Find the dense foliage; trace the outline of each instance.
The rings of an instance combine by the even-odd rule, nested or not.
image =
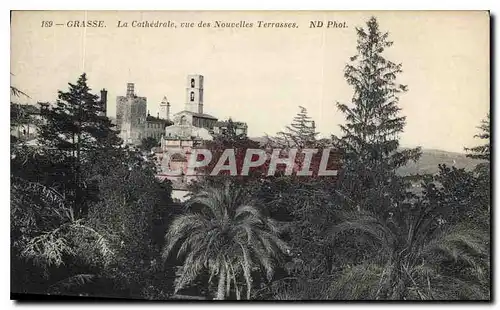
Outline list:
[[[82,75],[76,84],[70,84],[68,92],[59,92],[59,101],[43,110],[38,140],[35,145],[15,140],[11,156],[11,223],[12,293],[51,293],[144,298],[151,297],[148,289],[153,284],[161,286],[152,297],[166,296],[165,279],[158,280],[154,273],[162,270],[156,265],[162,244],[162,235],[165,230],[171,202],[169,185],[158,183],[155,177],[156,167],[138,151],[122,147],[121,142],[109,119],[102,114],[102,107],[97,96],[91,94],[86,82],[86,76]]]
[[[104,112],[99,98],[92,94],[85,73],[66,91],[60,91],[58,101],[41,110],[41,119],[34,120],[15,103],[11,103],[11,129],[37,121],[41,132],[35,144],[11,137],[11,227],[12,293],[69,294],[147,299],[169,299],[189,295],[218,299],[255,299],[296,300],[326,299],[345,300],[490,300],[490,154],[490,131],[489,116],[479,125],[481,145],[466,149],[470,157],[483,160],[473,171],[440,165],[438,174],[401,177],[395,170],[419,158],[420,149],[402,149],[398,142],[405,125],[398,99],[408,88],[397,81],[403,67],[386,59],[383,52],[392,45],[388,33],[381,32],[377,20],[371,17],[364,28],[357,28],[357,51],[345,68],[344,75],[353,92],[352,101],[337,107],[347,120],[340,127],[343,135],[319,140],[314,122],[303,106],[288,126],[262,144],[237,133],[231,119],[226,130],[201,147],[211,149],[214,158],[201,179],[189,185],[190,195],[185,203],[172,203],[172,185],[156,180],[157,168],[149,151],[159,143],[153,139],[145,139],[139,149],[125,147]],[[341,169],[338,176],[286,176],[282,167],[273,175],[267,176],[268,161],[247,176],[209,175],[227,149],[234,150],[236,165],[240,169],[246,150],[259,148],[269,153],[274,149],[286,150],[325,149],[341,155]],[[294,164],[300,168],[306,157],[297,156]],[[14,96],[26,96],[20,90],[10,88]],[[311,166],[318,165],[318,158],[313,156]]]
[[[195,193],[188,203],[189,213],[177,217],[172,223],[166,235],[167,241],[163,256],[168,257],[178,245],[177,255],[186,257],[180,276],[176,284],[175,291],[179,290],[192,281],[207,267],[210,274],[209,283],[214,276],[218,277],[217,293],[217,299],[221,300],[230,295],[232,285],[236,299],[241,299],[243,291],[241,283],[243,278],[246,286],[246,299],[250,299],[253,279],[252,274],[256,271],[261,271],[271,281],[276,262],[281,252],[287,251],[287,246],[279,237],[279,228],[273,220],[263,215],[254,201],[236,186],[228,182],[221,186],[208,188]]]

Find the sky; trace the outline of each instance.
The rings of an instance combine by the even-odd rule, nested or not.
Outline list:
[[[155,116],[163,96],[167,96],[173,113],[183,110],[186,99],[187,74],[200,74],[204,76],[204,112],[222,119],[230,118],[248,123],[249,136],[273,135],[289,124],[302,105],[307,109],[322,137],[340,134],[339,125],[345,122],[344,116],[336,107],[336,102],[349,103],[354,93],[343,77],[344,68],[356,51],[356,27],[362,27],[371,16],[377,17],[381,31],[387,31],[394,45],[383,53],[386,58],[404,66],[397,82],[408,85],[409,91],[400,96],[401,114],[407,117],[407,124],[401,138],[402,146],[462,152],[464,147],[479,144],[474,138],[479,124],[489,111],[490,103],[489,16],[487,12],[473,11],[377,11],[373,12],[321,11],[219,11],[143,11],[28,11],[12,13],[11,26],[11,84],[30,95],[31,99],[22,99],[28,103],[57,100],[57,90],[67,90],[69,82],[75,83],[81,73],[86,72],[89,84],[95,93],[105,87],[108,91],[108,116],[115,116],[116,96],[125,95],[127,82],[134,82],[137,95],[147,97],[148,109]],[[184,28],[180,24],[193,22],[197,26],[200,21],[213,24],[217,21],[254,23],[252,28]],[[131,27],[132,21],[150,21],[175,22],[178,28],[147,28]],[[105,28],[83,28],[67,27],[67,22],[102,19]],[[298,28],[258,28],[257,21],[272,22],[295,22]],[[346,28],[309,28],[311,21],[346,23]],[[53,21],[53,27],[42,27],[42,21]],[[129,27],[117,27],[118,21],[129,23]]]

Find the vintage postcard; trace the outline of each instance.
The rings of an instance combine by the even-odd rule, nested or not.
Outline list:
[[[11,237],[11,299],[44,299],[233,300],[435,301],[450,300],[491,301],[490,15],[488,11],[11,11],[11,18],[10,219]]]

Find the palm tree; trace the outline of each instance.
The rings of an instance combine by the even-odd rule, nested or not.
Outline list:
[[[214,276],[218,276],[218,286],[216,299],[221,300],[230,294],[231,283],[233,283],[237,299],[240,299],[242,290],[238,285],[238,277],[242,275],[246,283],[247,300],[250,298],[252,283],[252,270],[258,270],[260,266],[265,270],[268,281],[272,277],[274,269],[274,263],[281,253],[287,251],[287,245],[279,237],[279,230],[276,223],[263,215],[243,191],[226,181],[223,185],[215,187],[205,187],[191,197],[187,204],[187,213],[176,218],[171,225],[166,235],[166,244],[163,254],[165,260],[171,254],[175,247],[179,246],[177,258],[185,256],[181,275],[176,281],[175,293],[181,289],[207,269],[210,274],[209,283]]]
[[[10,86],[10,91],[11,95],[15,96],[16,97],[20,97],[22,95],[26,97],[30,98],[27,94],[17,88],[13,86]]]
[[[24,92],[19,89],[16,87],[11,85],[10,88],[10,93],[11,95],[16,97],[20,97],[21,95],[26,97],[28,98],[32,98]],[[11,76],[14,76],[14,74],[10,73]]]
[[[440,212],[437,207],[428,206],[417,210],[408,208],[405,212],[401,210],[383,220],[380,215],[366,212],[356,212],[344,214],[341,223],[334,227],[334,239],[344,236],[344,240],[359,242],[369,254],[361,264],[344,266],[337,281],[332,286],[328,298],[339,299],[391,299],[395,300],[418,299],[424,300],[463,299],[489,299],[489,234],[463,223],[448,228],[440,219]]]

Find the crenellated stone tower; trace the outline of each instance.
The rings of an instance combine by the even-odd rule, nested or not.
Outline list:
[[[120,132],[120,136],[126,144],[132,144],[139,145],[145,136],[147,111],[147,97],[138,97],[135,92],[135,88],[134,83],[127,83],[127,89],[126,96],[117,96],[117,108],[116,112],[117,128]]]

